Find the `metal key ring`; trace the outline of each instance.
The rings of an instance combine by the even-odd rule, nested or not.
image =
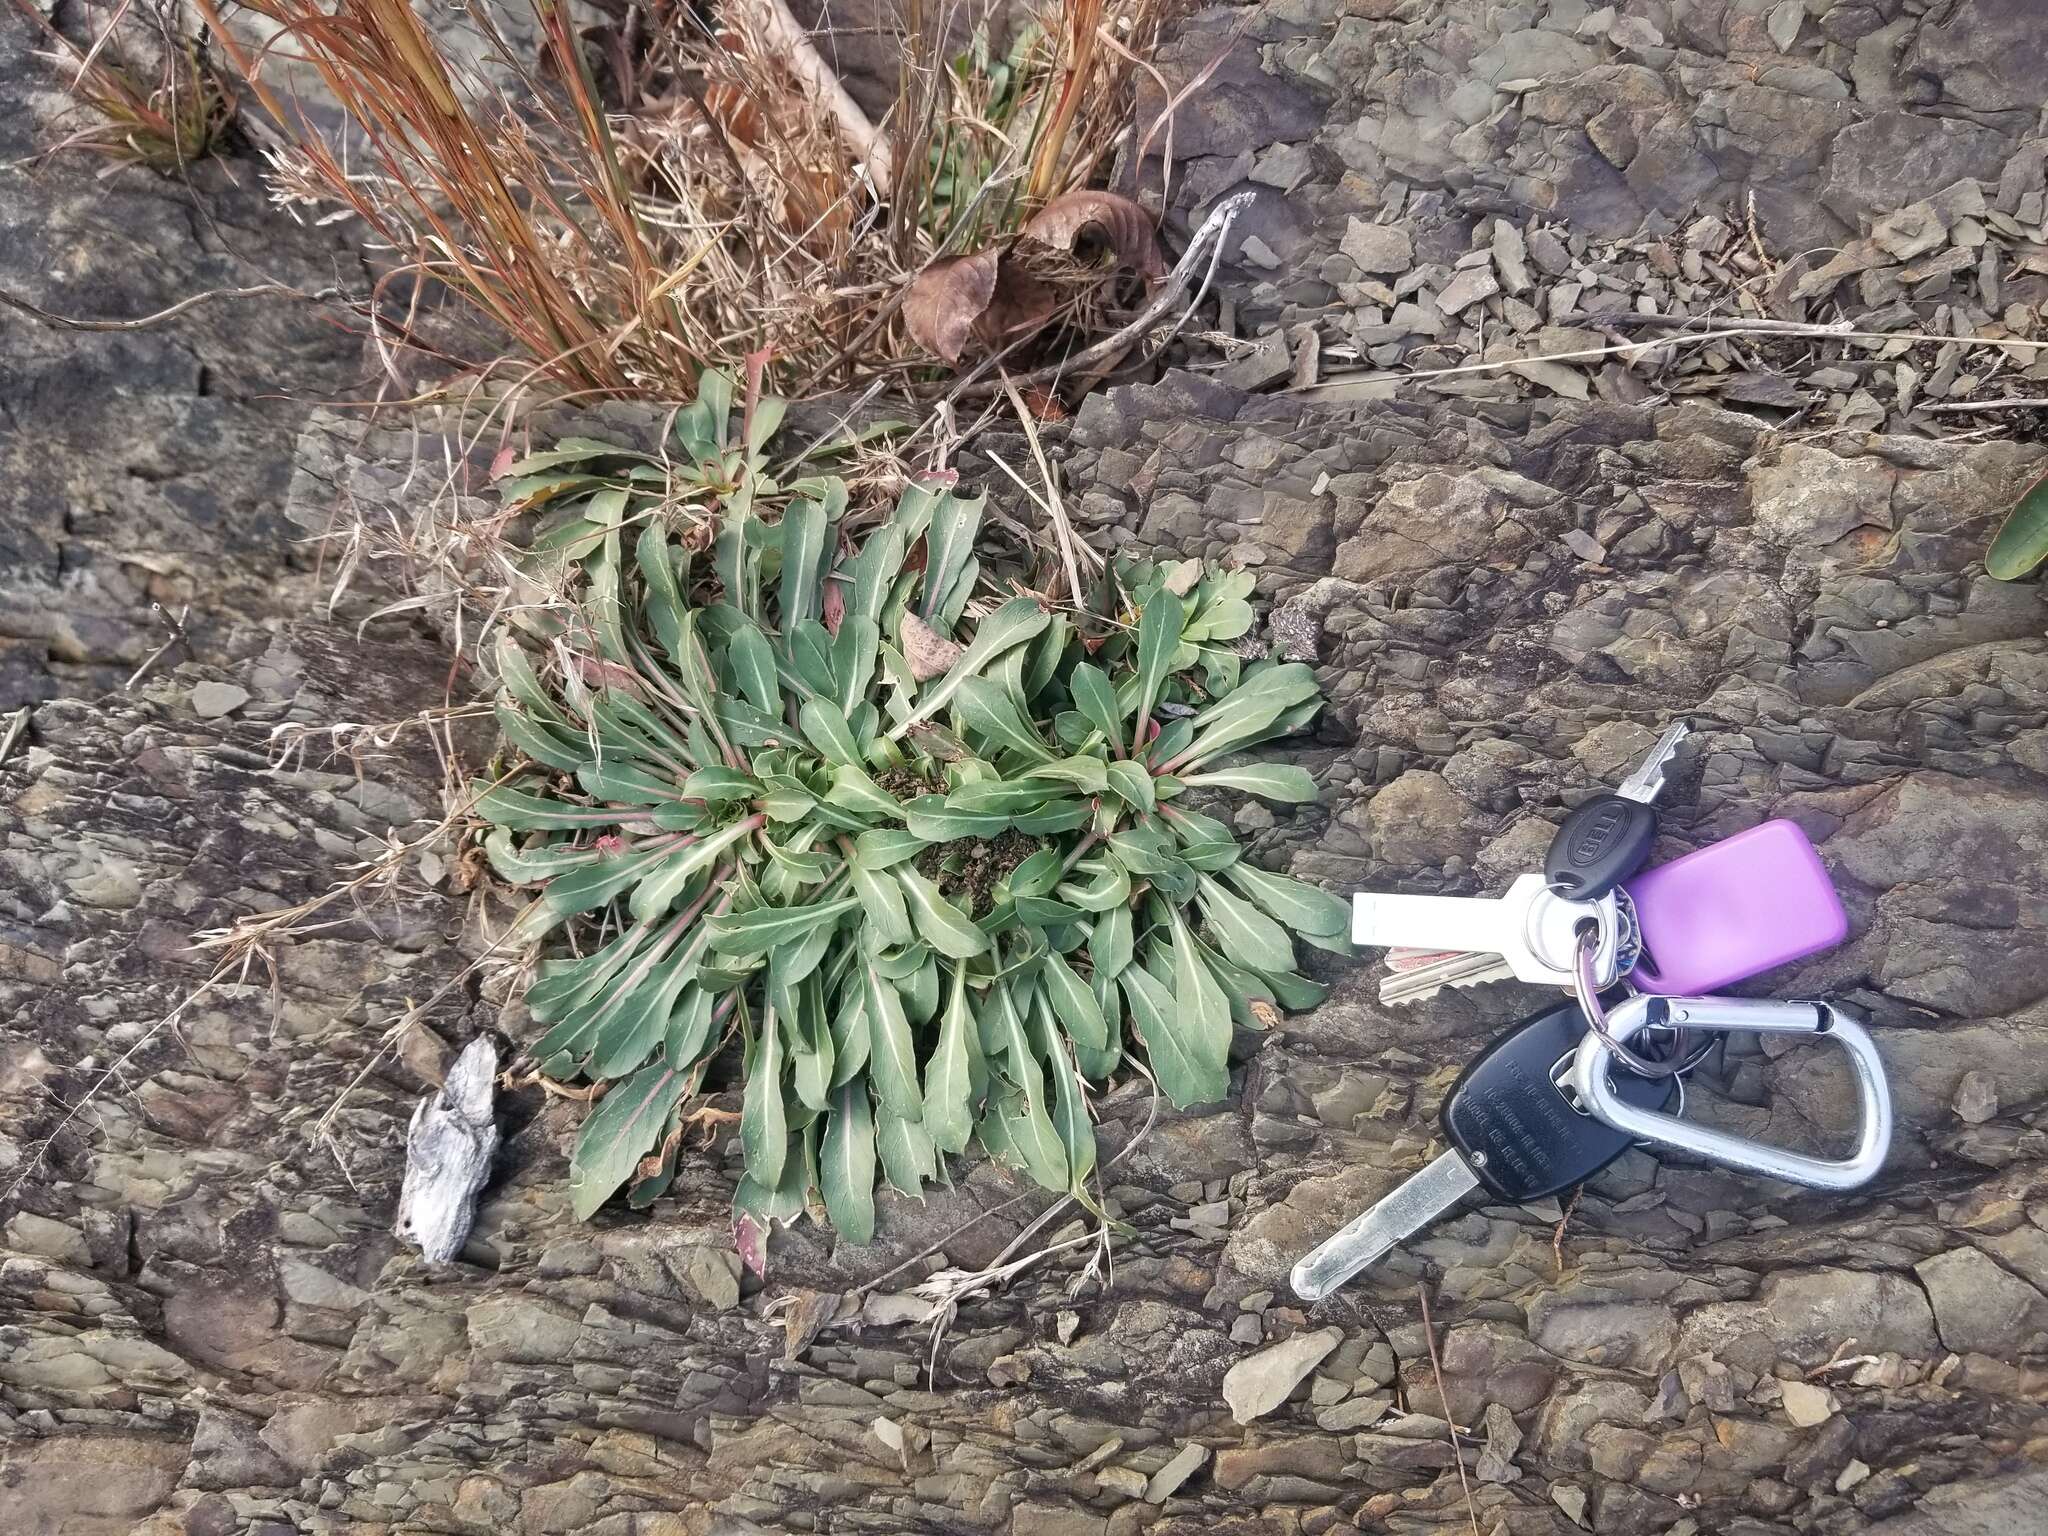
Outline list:
[[[1819,1189],[1846,1191],[1868,1182],[1884,1164],[1892,1133],[1892,1107],[1882,1061],[1864,1025],[1844,1007],[1820,1000],[1782,1001],[1714,997],[1668,998],[1637,995],[1618,1007],[1609,1034],[1625,1037],[1667,1020],[1708,1032],[1751,1030],[1831,1040],[1847,1052],[1861,1109],[1855,1149],[1843,1159],[1826,1159],[1759,1142],[1627,1104],[1615,1093],[1603,1057],[1609,1048],[1607,1037],[1582,1037],[1569,1074],[1570,1085],[1595,1116],[1619,1130],[1733,1168]]]
[[[1599,938],[1596,925],[1589,921],[1579,925],[1572,974],[1573,992],[1590,1029],[1626,1068],[1637,1075],[1651,1080],[1679,1075],[1698,1063],[1705,1051],[1689,1055],[1684,1048],[1684,1033],[1678,1030],[1672,1058],[1668,1061],[1653,1061],[1632,1049],[1609,1030],[1606,1011],[1600,999],[1596,961]]]

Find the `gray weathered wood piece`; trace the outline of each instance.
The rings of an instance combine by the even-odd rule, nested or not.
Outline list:
[[[487,1180],[499,1136],[492,1113],[498,1060],[493,1041],[480,1036],[460,1053],[439,1091],[422,1100],[416,1108],[408,1130],[406,1163],[395,1229],[397,1235],[417,1245],[429,1262],[449,1262],[460,1251],[474,1219],[478,1194]]]

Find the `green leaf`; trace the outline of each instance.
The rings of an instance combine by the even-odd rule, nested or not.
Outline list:
[[[1260,669],[1226,697],[1197,715],[1193,721],[1196,734],[1185,755],[1191,762],[1216,755],[1264,736],[1291,710],[1319,697],[1312,669],[1301,663],[1286,663]]]
[[[722,953],[740,956],[763,954],[780,945],[802,937],[816,924],[831,923],[860,905],[857,897],[846,896],[832,901],[785,907],[762,906],[743,913],[722,915],[709,919],[707,926],[713,946]]]
[[[2048,558],[2048,474],[2033,483],[2007,515],[1985,556],[1988,575],[2002,581],[2016,581],[2027,575]]]
[[[629,902],[628,909],[636,920],[645,921],[667,911],[695,875],[718,860],[728,848],[754,830],[757,818],[746,818],[708,837],[703,838],[676,855],[639,885]]]
[[[581,806],[547,795],[538,795],[505,785],[491,786],[479,780],[471,783],[471,804],[478,815],[492,824],[516,830],[560,830],[615,827],[622,818],[616,808]]]
[[[877,871],[856,860],[850,867],[850,876],[866,922],[885,946],[895,947],[911,943],[916,936],[911,924],[901,889],[886,871]]]
[[[757,709],[771,718],[781,716],[782,702],[773,653],[762,631],[750,621],[738,626],[728,643],[726,655],[742,694]]]
[[[900,865],[893,871],[907,897],[917,936],[941,954],[955,960],[967,959],[985,952],[989,942],[987,935],[956,906],[941,893],[935,884],[909,865]]]
[[[569,1182],[572,1206],[578,1218],[587,1220],[635,1171],[638,1163],[658,1142],[669,1113],[681,1099],[688,1083],[684,1073],[659,1062],[644,1067],[609,1092],[582,1125],[571,1161]]]
[[[1064,882],[1057,887],[1057,895],[1063,900],[1085,911],[1102,912],[1128,901],[1131,887],[1129,870],[1115,859],[1085,859],[1076,865],[1074,873],[1089,876],[1086,884],[1075,881]]]
[[[1242,636],[1250,629],[1255,616],[1250,604],[1238,598],[1228,598],[1206,605],[1195,621],[1188,624],[1183,637],[1190,642],[1204,641],[1209,642],[1233,640]]]
[[[1188,775],[1183,782],[1191,786],[1232,789],[1256,795],[1275,802],[1294,804],[1313,802],[1319,792],[1312,778],[1304,768],[1289,764],[1260,763]]]
[[[1132,913],[1128,904],[1118,904],[1107,909],[1097,918],[1089,940],[1090,957],[1096,978],[1116,978],[1130,963],[1134,954]]]
[[[1250,902],[1237,897],[1214,880],[1203,875],[1198,882],[1199,899],[1210,930],[1227,956],[1238,964],[1257,970],[1290,970],[1294,964],[1293,944],[1285,929]]]
[[[502,879],[516,885],[534,884],[568,870],[594,863],[609,856],[599,848],[579,846],[569,841],[544,842],[524,849],[515,846],[510,828],[496,827],[486,836],[485,848],[492,868]]]
[[[835,767],[832,776],[832,787],[826,797],[827,803],[866,816],[903,816],[906,808],[884,790],[860,767],[848,764]]]
[[[877,1117],[877,1138],[881,1164],[888,1182],[904,1194],[921,1198],[924,1182],[937,1178],[937,1152],[930,1131],[920,1122],[907,1120],[883,1110]]]
[[[1010,1145],[1024,1171],[1043,1188],[1063,1193],[1070,1185],[1067,1154],[1048,1112],[1044,1078],[1039,1059],[1031,1048],[1009,984],[998,982],[990,991],[1003,1051],[1002,1072],[1020,1091],[999,1114]]]
[[[650,522],[636,542],[635,559],[642,576],[645,589],[643,609],[658,641],[671,657],[680,655],[683,644],[682,616],[685,606],[671,557],[669,539],[658,522]]]
[[[1127,804],[1148,815],[1155,807],[1156,801],[1152,774],[1141,764],[1127,758],[1108,763],[1106,771],[1109,788]]]
[[[1065,798],[1065,788],[1041,780],[1027,779],[1011,781],[990,779],[968,781],[944,796],[947,809],[1003,816],[1013,816],[1041,809],[1053,800]]]
[[[536,761],[562,772],[574,772],[588,760],[587,746],[571,743],[544,724],[531,718],[513,704],[509,698],[501,696],[495,706],[495,715],[501,731],[514,746]]]
[[[676,1002],[669,1017],[664,1048],[668,1065],[680,1070],[693,1066],[712,1042],[715,1001],[711,993],[700,987],[686,987]]]
[[[986,678],[972,677],[963,680],[954,705],[965,727],[990,745],[1017,753],[1037,764],[1050,763],[1054,756],[1019,710],[1015,701],[1007,691]]]
[[[1351,915],[1350,904],[1310,884],[1242,862],[1229,866],[1224,877],[1268,914],[1302,935],[1341,939],[1348,934]]]
[[[1227,1059],[1231,1028],[1227,1003],[1220,988],[1195,955],[1183,921],[1173,911],[1175,986],[1170,990],[1140,964],[1127,967],[1118,978],[1131,1009],[1134,1024],[1162,1091],[1180,1109],[1223,1098],[1228,1088]]]
[[[949,1153],[962,1153],[973,1131],[972,1092],[969,1060],[970,1038],[975,1029],[966,1002],[964,969],[956,966],[952,971],[952,981],[935,1048],[924,1069],[923,1122],[938,1150]]]
[[[845,1240],[861,1246],[872,1240],[875,1222],[874,1193],[876,1150],[873,1116],[865,1083],[855,1079],[836,1089],[819,1152],[821,1189],[831,1223]]]
[[[805,737],[818,754],[832,764],[860,768],[862,756],[845,714],[835,705],[818,697],[804,701],[799,711],[799,724]]]
[[[1094,1125],[1088,1114],[1082,1086],[1074,1064],[1041,999],[1034,1003],[1032,1014],[1037,1043],[1053,1085],[1051,1119],[1064,1151],[1070,1192],[1091,1211],[1099,1210],[1095,1201],[1086,1192],[1086,1177],[1095,1168],[1097,1151]]]
[[[881,637],[879,627],[872,621],[859,615],[845,617],[832,645],[831,660],[840,706],[850,714],[858,708],[867,697],[879,654]]]
[[[1095,996],[1058,952],[1048,952],[1040,964],[1046,997],[1062,1026],[1078,1043],[1097,1050],[1105,1049],[1108,1042],[1108,1026]]]
[[[1090,756],[1071,756],[1038,765],[1029,770],[1028,778],[1068,783],[1088,794],[1100,794],[1106,791],[1108,783],[1106,765],[1101,758]]]
[[[549,909],[558,916],[572,916],[599,907],[664,865],[677,852],[658,845],[651,848],[633,848],[559,874],[550,881],[542,895]]]
[[[1075,667],[1070,683],[1070,690],[1075,707],[1104,738],[1112,752],[1121,755],[1124,749],[1120,712],[1115,693],[1105,673],[1093,663],[1083,661]]]
[[[950,807],[943,796],[927,794],[900,805],[905,824],[910,832],[929,843],[945,843],[964,838],[994,836],[1010,827],[1011,817],[1001,814]]]
[[[711,765],[694,770],[682,786],[682,797],[716,803],[748,799],[760,792],[761,786],[757,779],[741,770],[721,765]]]
[[[951,670],[924,687],[909,717],[895,725],[888,734],[891,741],[900,737],[914,724],[930,717],[945,706],[968,678],[978,676],[990,661],[1010,648],[1031,639],[1044,629],[1050,616],[1034,599],[1017,597],[980,622],[975,635]]]
[[[929,845],[926,840],[907,830],[889,828],[863,832],[855,839],[854,863],[869,870],[879,871],[918,855]]]
[[[771,1009],[764,1014],[748,1065],[742,1104],[741,1134],[747,1174],[766,1187],[778,1184],[788,1143],[786,1110],[783,1089],[783,1056],[780,1026]]]
[[[927,557],[920,616],[932,620],[973,557],[973,546],[982,518],[986,497],[964,500],[949,493],[941,495],[933,506],[926,535]]]
[[[1178,597],[1162,588],[1147,597],[1140,616],[1136,666],[1136,690],[1134,708],[1137,724],[1135,740],[1143,742],[1145,726],[1176,651],[1180,646],[1184,620],[1184,608]]]
[[[870,1029],[869,1072],[882,1105],[888,1110],[909,1120],[922,1118],[922,1098],[918,1082],[916,1051],[900,995],[894,983],[884,976],[870,956],[863,965],[865,1011]]]
[[[791,502],[784,511],[781,524],[782,544],[781,611],[785,631],[819,615],[822,598],[822,580],[828,521],[825,507],[818,502],[806,499]]]

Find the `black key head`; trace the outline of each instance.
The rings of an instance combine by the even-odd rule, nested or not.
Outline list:
[[[1513,1027],[1467,1065],[1444,1102],[1440,1118],[1446,1138],[1471,1166],[1482,1185],[1504,1203],[1526,1203],[1563,1192],[1601,1170],[1627,1150],[1633,1138],[1580,1111],[1552,1079],[1555,1067],[1575,1050],[1587,1026],[1576,1004],[1564,1004]],[[1618,1093],[1627,1103],[1652,1110],[1665,1108],[1677,1090],[1677,1078],[1647,1079],[1618,1071],[1614,1080]]]
[[[1545,856],[1544,872],[1549,889],[1558,896],[1575,901],[1592,901],[1608,893],[1643,866],[1650,854],[1659,823],[1653,806],[1612,794],[1600,794],[1578,806],[1561,823]]]

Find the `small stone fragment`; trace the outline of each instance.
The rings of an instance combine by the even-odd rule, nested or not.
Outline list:
[[[1990,1074],[1972,1069],[1964,1074],[1958,1085],[1954,1101],[1954,1107],[1958,1116],[1967,1124],[1982,1124],[1994,1118],[1999,1113],[2000,1103],[1996,1081]]]
[[[1502,289],[1509,295],[1525,294],[1531,286],[1526,264],[1526,243],[1520,229],[1505,218],[1495,220],[1492,241],[1492,256]]]
[[[1329,1433],[1350,1433],[1370,1427],[1385,1415],[1391,1407],[1391,1398],[1384,1396],[1362,1396],[1325,1408],[1316,1416],[1317,1427]]]
[[[1127,1500],[1141,1499],[1146,1496],[1150,1482],[1145,1475],[1132,1468],[1118,1466],[1101,1468],[1094,1474],[1098,1487]]]
[[[1571,551],[1582,559],[1593,564],[1604,564],[1608,552],[1593,536],[1580,529],[1569,529],[1561,536],[1561,540]]]
[[[1551,1485],[1550,1492],[1551,1499],[1565,1515],[1576,1524],[1583,1526],[1587,1500],[1586,1492],[1576,1485],[1559,1483]]]
[[[1229,1330],[1229,1337],[1233,1343],[1248,1344],[1258,1344],[1264,1337],[1262,1325],[1258,1316],[1249,1314],[1244,1314],[1233,1320]]]
[[[1342,1337],[1341,1329],[1331,1327],[1296,1335],[1233,1365],[1223,1380],[1223,1393],[1238,1424],[1250,1423],[1279,1407],[1293,1390],[1335,1349]]]
[[[1455,314],[1499,292],[1499,284],[1490,269],[1476,266],[1462,271],[1447,284],[1437,299],[1437,306],[1444,314]]]
[[[1512,1459],[1521,1447],[1523,1436],[1508,1408],[1499,1402],[1486,1407],[1484,1419],[1488,1438],[1474,1470],[1479,1481],[1504,1484],[1518,1480],[1521,1474]]]
[[[1795,1426],[1803,1428],[1815,1426],[1825,1422],[1834,1413],[1836,1406],[1833,1396],[1824,1388],[1805,1381],[1786,1381],[1781,1384],[1783,1405],[1788,1417]]]
[[[1838,1493],[1846,1493],[1867,1479],[1871,1474],[1871,1468],[1859,1459],[1852,1459],[1843,1469],[1837,1478],[1835,1486]]]
[[[1571,267],[1570,251],[1562,239],[1550,229],[1538,227],[1528,235],[1525,243],[1530,256],[1548,276],[1563,276]]]
[[[1341,1402],[1351,1394],[1350,1384],[1324,1375],[1317,1375],[1311,1385],[1311,1405],[1320,1409]]]
[[[1340,243],[1340,250],[1365,274],[1393,274],[1407,271],[1413,259],[1412,241],[1409,231],[1403,227],[1368,223],[1352,216],[1348,222],[1347,230]]]
[[[1608,40],[1616,46],[1629,51],[1641,51],[1663,47],[1665,40],[1663,33],[1646,18],[1635,16],[1623,16],[1614,21],[1607,31]]]
[[[1767,24],[1767,32],[1780,53],[1789,53],[1799,34],[1805,15],[1805,0],[1784,0],[1771,12]]]
[[[1143,1496],[1147,1503],[1160,1504],[1171,1496],[1206,1463],[1211,1453],[1207,1447],[1197,1443],[1188,1443],[1167,1464],[1154,1473],[1146,1486]]]
[[[203,719],[214,719],[233,713],[249,701],[252,696],[247,690],[237,685],[208,680],[195,685],[190,693],[190,701],[196,715]]]

